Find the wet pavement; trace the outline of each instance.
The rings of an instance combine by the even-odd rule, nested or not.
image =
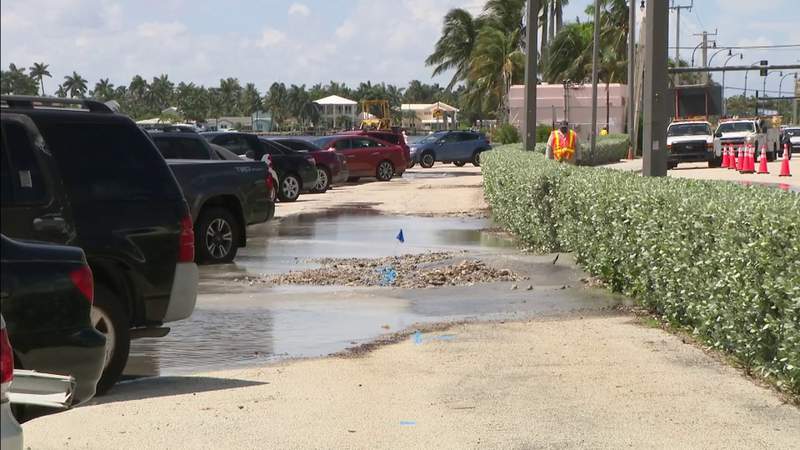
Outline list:
[[[586,288],[581,280],[585,276],[563,254],[555,264],[553,255],[536,256],[521,253],[507,236],[492,229],[491,221],[484,219],[382,216],[368,209],[354,209],[311,215],[297,215],[250,228],[248,247],[241,249],[235,264],[202,267],[200,289],[196,308],[191,318],[171,325],[172,331],[164,338],[134,340],[125,373],[129,376],[173,375],[256,365],[284,358],[321,356],[339,351],[415,324],[459,320],[518,319],[608,308],[622,302],[621,298],[599,289]],[[495,268],[512,270],[527,277],[524,281],[419,289],[404,289],[387,287],[287,286],[250,285],[236,279],[317,267],[309,258],[372,258],[444,250],[476,258]],[[406,243],[401,243],[395,238],[402,228]]]

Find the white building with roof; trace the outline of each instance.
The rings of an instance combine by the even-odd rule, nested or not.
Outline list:
[[[357,121],[357,110],[358,102],[335,95],[332,95],[327,97],[314,101],[320,108],[320,114],[322,122],[327,124],[331,124],[333,128],[339,128],[344,126],[349,127],[354,126]]]
[[[458,121],[458,109],[443,102],[436,102],[428,104],[402,104],[401,108],[403,128],[422,131],[429,131],[454,128]]]

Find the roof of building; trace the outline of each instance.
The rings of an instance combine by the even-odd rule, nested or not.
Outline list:
[[[435,109],[440,109],[445,111],[454,112],[458,112],[458,109],[447,104],[443,102],[434,102],[436,103],[424,104],[401,104],[401,110],[422,111],[430,110]]]
[[[356,105],[359,104],[355,101],[348,99],[336,95],[332,95],[315,101],[313,102],[322,105]]]

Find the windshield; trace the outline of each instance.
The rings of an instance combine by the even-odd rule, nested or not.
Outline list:
[[[800,128],[787,128],[784,132],[786,136],[793,137],[800,137]]]
[[[743,132],[754,132],[754,122],[727,122],[719,125],[717,132],[720,133]]]
[[[416,143],[429,143],[438,141],[438,140],[444,136],[447,132],[437,132],[432,134],[431,134],[420,140]]]
[[[683,124],[674,124],[668,127],[667,136],[677,136],[700,135],[710,135],[711,133],[710,126],[705,123],[687,123]]]

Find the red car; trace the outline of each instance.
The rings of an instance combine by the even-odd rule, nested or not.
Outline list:
[[[405,135],[399,131],[385,130],[356,130],[352,131],[344,132],[340,134],[369,136],[379,140],[402,147],[406,161],[406,167],[409,167],[412,161],[410,153],[410,148],[408,145]]]
[[[322,193],[327,191],[329,187],[346,182],[349,177],[349,172],[346,159],[343,155],[326,149],[321,149],[311,142],[297,138],[273,138],[272,140],[281,144],[297,152],[306,153],[312,156],[315,161],[318,173],[317,182],[311,191],[317,193]]]
[[[400,175],[405,171],[407,164],[403,148],[368,136],[360,135],[336,135],[316,139],[313,143],[323,149],[332,149],[346,158],[349,174],[349,181],[355,181],[362,177],[374,177],[380,181],[389,181],[396,173]]]

